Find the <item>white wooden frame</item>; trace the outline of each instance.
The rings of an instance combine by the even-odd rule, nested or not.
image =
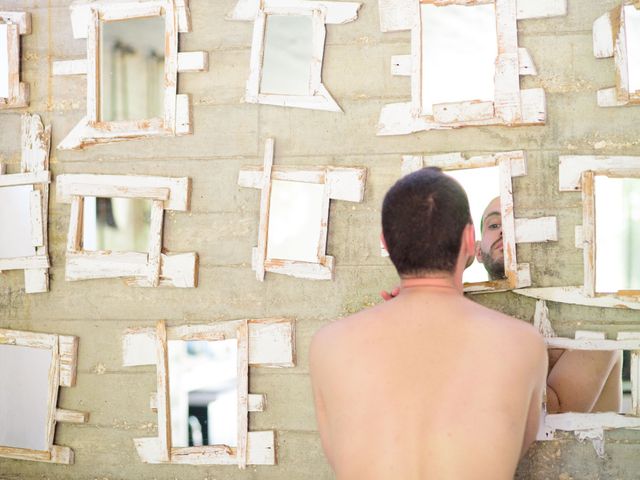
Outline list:
[[[7,259],[0,259],[0,271],[7,270],[24,270],[25,288],[25,293],[38,293],[47,292],[49,288],[49,282],[48,269],[50,265],[48,253],[48,234],[47,230],[48,208],[50,175],[49,168],[49,158],[51,131],[51,125],[44,128],[39,115],[22,115],[22,147],[21,174],[4,174],[3,166],[0,162],[0,187],[27,185],[33,186],[30,198],[31,230],[32,244],[35,249],[35,256]],[[0,228],[8,228],[1,224]]]
[[[411,76],[411,102],[388,104],[382,109],[378,125],[378,135],[402,135],[425,130],[458,128],[468,126],[499,125],[540,125],[546,122],[546,103],[544,89],[538,88],[520,90],[520,75],[536,75],[536,70],[531,57],[526,49],[518,47],[517,30],[517,20],[566,15],[566,0],[379,0],[381,32],[411,31],[411,54],[392,56],[391,75]],[[433,115],[423,115],[422,96],[422,30],[420,3],[431,3],[445,8],[449,5],[475,5],[495,3],[497,20],[498,56],[496,61],[495,96],[494,102],[468,101],[433,105]]]
[[[239,0],[235,8],[228,16],[228,20],[253,21],[254,26],[250,65],[250,73],[246,88],[245,102],[252,103],[341,112],[341,109],[322,83],[321,76],[325,44],[326,24],[344,24],[356,20],[361,3],[346,2],[291,0]],[[313,54],[308,95],[263,94],[259,91],[261,83],[266,23],[268,15],[312,16],[313,29]]]
[[[616,81],[616,86],[597,90],[597,102],[600,107],[616,107],[640,104],[640,91],[629,92],[629,72],[624,7],[638,3],[631,0],[624,0],[621,5],[606,13],[593,22],[593,49],[595,58],[607,58],[614,57],[615,61]]]
[[[85,74],[87,78],[87,114],[62,141],[58,146],[59,149],[78,149],[94,144],[157,136],[187,135],[192,133],[191,110],[188,94],[177,94],[178,72],[196,72],[208,70],[208,56],[206,52],[178,52],[178,34],[189,32],[191,28],[188,0],[125,0],[89,2],[83,0],[71,5],[71,17],[75,39],[87,39],[87,59],[54,62],[53,71],[55,75],[72,75]],[[99,103],[99,81],[100,77],[99,58],[99,47],[100,29],[103,22],[154,16],[165,15],[165,24],[164,117],[133,121],[118,121],[104,122],[100,120]]]
[[[31,33],[31,14],[27,12],[5,11],[0,11],[0,24],[6,24],[8,27],[8,34],[7,41],[9,57],[9,96],[6,98],[0,98],[0,109],[9,109],[27,107],[29,103],[29,85],[20,81],[20,64],[21,60],[20,47],[20,35],[27,35]]]
[[[51,350],[52,359],[49,374],[48,424],[47,429],[48,449],[43,451],[0,446],[0,457],[60,464],[74,464],[74,451],[70,448],[54,444],[55,427],[57,422],[76,423],[84,423],[88,421],[88,413],[59,409],[57,406],[59,387],[74,387],[76,382],[78,341],[77,337],[19,331],[15,330],[0,329],[0,344],[7,345],[12,345]]]
[[[465,291],[471,293],[478,293],[519,288],[531,285],[530,265],[517,262],[516,244],[558,241],[557,217],[524,218],[514,219],[512,178],[527,175],[526,154],[522,151],[511,151],[467,158],[461,153],[425,156],[403,156],[402,165],[402,176],[407,175],[426,167],[438,167],[445,171],[491,167],[499,167],[503,243],[506,279],[493,281],[470,283],[465,283]]]
[[[71,204],[71,213],[67,245],[65,278],[69,281],[103,278],[125,277],[128,284],[141,287],[168,286],[182,288],[193,288],[197,286],[198,258],[197,253],[170,254],[162,251],[162,237],[164,210],[188,211],[190,196],[190,178],[151,177],[119,175],[69,174],[58,176],[56,182],[58,202]],[[149,235],[149,249],[147,253],[132,252],[86,251],[82,250],[83,206],[86,195],[107,198],[139,198],[152,200],[152,205]]]
[[[249,366],[282,368],[295,366],[295,328],[293,319],[250,319],[181,326],[167,328],[164,321],[160,321],[155,329],[151,328],[130,329],[126,331],[123,340],[123,365],[127,367],[145,365],[157,365],[157,392],[151,396],[151,408],[158,413],[158,437],[134,439],[134,443],[141,460],[146,463],[199,464],[213,464],[238,465],[240,469],[250,465],[276,465],[274,431],[248,431],[248,413],[264,411],[266,403],[264,394],[249,394]],[[225,445],[173,448],[171,444],[171,427],[167,340],[222,340],[234,338],[238,340],[238,438],[237,447],[233,448]]]
[[[252,268],[256,273],[256,279],[264,282],[265,272],[285,274],[293,277],[320,280],[333,280],[334,258],[326,254],[330,200],[342,200],[354,202],[363,202],[367,168],[339,167],[273,167],[274,140],[269,138],[266,142],[263,167],[244,167],[240,170],[238,182],[239,186],[261,189],[260,218],[258,244],[252,251]],[[266,258],[269,221],[269,209],[272,179],[325,185],[319,247],[316,262],[307,262]]]
[[[575,247],[583,250],[584,279],[583,286],[551,287],[518,290],[514,292],[530,297],[557,302],[601,307],[634,309],[640,311],[640,291],[636,290],[621,291],[613,293],[595,293],[595,256],[596,230],[595,217],[595,193],[594,176],[599,175],[623,178],[640,178],[640,157],[622,156],[604,156],[576,155],[574,156],[560,156],[559,175],[559,190],[567,192],[582,192],[583,224],[575,227]]]

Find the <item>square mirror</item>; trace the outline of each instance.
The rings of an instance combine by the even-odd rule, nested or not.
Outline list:
[[[7,24],[0,23],[0,98],[9,98],[9,67],[8,28]]]
[[[13,258],[28,257],[36,255],[36,250],[32,243],[32,227],[30,205],[30,199],[33,189],[33,185],[21,185],[23,186],[0,187],[0,258],[8,259]]]
[[[236,448],[238,436],[238,377],[237,338],[228,340],[208,341],[191,340],[187,341],[175,340],[168,340],[168,348],[171,424],[171,447],[198,447],[210,445],[224,445]]]
[[[139,198],[118,198],[84,197],[84,203],[82,228],[83,236],[82,246],[85,251],[147,252],[149,248],[150,219],[152,206],[152,200]]]
[[[103,122],[122,121],[134,121],[164,117],[165,73],[165,20],[163,16],[155,16],[113,21],[103,21],[100,25],[99,57],[100,61],[99,120]]]

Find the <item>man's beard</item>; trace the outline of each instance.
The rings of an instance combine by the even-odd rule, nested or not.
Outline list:
[[[504,259],[502,258],[499,260],[495,260],[491,257],[490,253],[481,250],[481,254],[482,262],[489,275],[490,280],[498,280],[505,279]]]

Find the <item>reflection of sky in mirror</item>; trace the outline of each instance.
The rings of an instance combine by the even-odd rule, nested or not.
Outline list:
[[[146,252],[149,248],[149,238],[150,216],[152,201],[148,199],[114,198],[107,198],[85,197],[83,213],[83,250],[89,251]]]
[[[8,98],[9,94],[9,69],[8,46],[8,29],[6,24],[0,24],[0,97],[4,98]]]
[[[269,222],[267,246],[267,259],[293,260],[311,262],[318,262],[318,251],[320,240],[321,225],[324,197],[324,185],[308,183],[273,180],[272,185],[269,212]]]
[[[181,447],[211,445],[226,445],[234,448],[237,444],[237,339],[213,341],[192,341],[172,340],[168,342],[169,375],[172,441],[173,447]]]
[[[52,357],[52,350],[12,345],[0,345],[0,446],[38,450],[48,450],[48,439],[46,433],[48,422],[49,379],[49,373]]]
[[[470,209],[476,233],[476,240],[480,242],[481,236],[480,226],[483,212],[492,200],[500,195],[499,180],[499,167],[488,167],[486,168],[481,168],[446,171],[445,173],[456,179],[466,191],[469,201]],[[463,277],[464,283],[470,283],[488,281],[489,279],[487,272],[482,263],[476,260],[470,267],[465,270]]]
[[[32,245],[31,234],[30,193],[33,189],[29,184],[28,186],[22,186],[4,187],[0,188],[0,258],[15,258],[35,255],[35,249]]]
[[[626,33],[627,53],[627,60],[629,75],[629,93],[640,90],[640,10],[636,9],[633,5],[624,6],[624,16]]]
[[[441,7],[430,4],[421,4],[422,32],[422,109],[424,115],[431,115],[433,104],[477,100],[494,101],[494,89],[495,63],[497,55],[497,40],[495,4],[470,6],[452,5]]]
[[[303,95],[310,95],[310,73],[313,50],[313,34],[312,17],[308,15],[297,15],[293,16],[279,15],[269,15],[266,20],[266,24],[260,93],[264,94]]]
[[[640,290],[640,179],[624,179],[595,176],[596,238],[596,292],[615,292],[621,290]]]

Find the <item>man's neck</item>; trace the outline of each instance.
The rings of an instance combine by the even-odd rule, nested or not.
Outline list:
[[[462,282],[455,279],[454,276],[444,276],[440,277],[429,277],[405,278],[401,279],[400,292],[418,291],[422,291],[463,294],[463,289]]]

